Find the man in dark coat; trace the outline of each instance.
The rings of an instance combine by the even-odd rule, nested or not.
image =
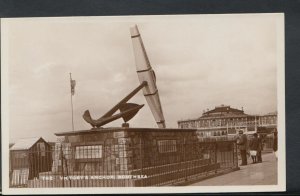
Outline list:
[[[256,163],[257,161],[257,153],[259,146],[258,136],[256,132],[255,134],[254,132],[253,137],[250,141],[249,145],[250,149],[250,153],[253,163]]]
[[[261,134],[257,135],[260,136],[258,138],[258,142],[257,157],[257,162],[260,163],[262,162],[262,156],[261,152],[263,149],[263,144],[262,135]]]
[[[274,153],[276,157],[276,161],[277,160],[277,156],[278,144],[278,134],[277,129],[274,133],[273,148]]]
[[[247,137],[244,133],[243,135],[243,131],[241,130],[240,129],[239,134],[237,140],[237,144],[239,148],[242,160],[242,162],[241,166],[246,165],[247,165],[247,158],[246,154],[247,148]]]

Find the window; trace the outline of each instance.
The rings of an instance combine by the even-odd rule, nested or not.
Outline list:
[[[158,147],[159,153],[165,153],[172,152],[176,152],[176,140],[159,140],[158,143]]]
[[[102,145],[94,145],[92,146],[76,146],[75,160],[76,159],[80,159],[97,158],[101,158],[102,156]]]
[[[229,128],[228,130],[228,134],[236,134],[236,130],[233,128]]]
[[[38,150],[41,154],[41,156],[45,156],[45,143],[41,142],[40,142],[36,144],[38,145],[37,146]]]

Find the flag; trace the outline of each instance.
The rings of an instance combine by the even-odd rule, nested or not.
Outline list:
[[[76,81],[75,80],[71,80],[71,94],[74,95],[75,93],[75,89]]]

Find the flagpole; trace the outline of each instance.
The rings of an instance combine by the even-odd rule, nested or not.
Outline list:
[[[73,106],[72,95],[73,97],[72,90],[72,80],[71,73],[68,74],[70,74],[70,78],[71,90],[71,95],[70,93],[71,97],[71,103],[72,117],[72,129],[74,132],[74,126],[73,113]]]

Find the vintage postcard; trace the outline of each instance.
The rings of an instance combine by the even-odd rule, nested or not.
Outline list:
[[[284,13],[256,14],[165,15],[146,16],[66,17],[14,18],[1,18],[1,62],[2,170],[3,194],[96,193],[177,193],[286,191],[285,148]]]

